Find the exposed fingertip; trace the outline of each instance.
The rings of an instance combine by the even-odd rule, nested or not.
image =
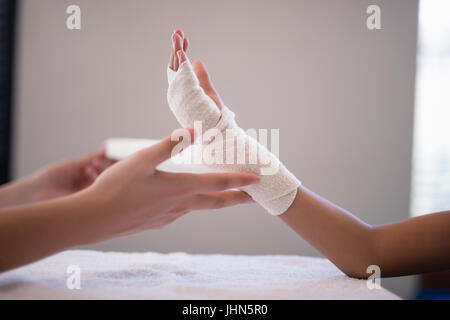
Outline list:
[[[174,33],[179,35],[180,37],[184,37],[184,34],[181,28],[178,28],[174,30]]]
[[[260,177],[254,174],[250,174],[252,173],[248,174],[247,178],[251,185],[252,184],[259,183],[261,179],[260,178]]]
[[[245,202],[254,202],[253,198],[247,193],[243,191],[240,191],[241,193],[242,200]]]
[[[245,202],[248,203],[253,203],[256,201],[250,196],[247,197]]]

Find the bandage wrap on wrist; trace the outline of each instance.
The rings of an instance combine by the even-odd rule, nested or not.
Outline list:
[[[231,148],[233,163],[228,164],[227,160],[206,165],[216,171],[221,172],[252,172],[260,176],[260,183],[240,188],[251,196],[257,202],[273,215],[279,215],[285,212],[291,205],[297,193],[300,182],[268,149],[260,144],[252,137],[246,134],[236,123],[234,113],[225,106],[220,111],[214,101],[206,95],[201,87],[189,61],[181,63],[177,72],[167,68],[169,86],[167,97],[170,108],[180,124],[184,127],[194,127],[194,121],[201,121],[203,130],[217,129],[222,135],[223,141],[215,139],[212,143],[207,142],[206,147],[211,148],[214,152],[221,151],[224,160],[228,152]],[[251,157],[250,152],[257,150],[258,160],[254,162],[248,161]],[[246,159],[244,163],[237,161],[239,157]],[[275,166],[276,172],[271,172]],[[229,133],[233,134],[231,138]]]

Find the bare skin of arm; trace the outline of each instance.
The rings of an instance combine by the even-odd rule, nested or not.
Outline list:
[[[53,165],[49,165],[35,173],[31,175],[4,185],[0,186],[0,208],[34,203],[69,195],[82,190],[90,186],[101,173],[117,161],[109,159],[105,156],[105,149],[101,148],[98,152],[85,156],[64,161]]]
[[[450,211],[423,216],[406,220],[401,222],[374,227],[365,223],[352,214],[321,197],[304,187],[300,187],[292,206],[279,217],[298,234],[324,255],[346,274],[351,277],[366,278],[371,275],[366,272],[369,265],[379,265],[382,277],[389,277],[423,273],[450,269]],[[205,92],[216,104],[219,109],[223,107],[223,102],[212,84],[207,69],[201,61],[194,61],[192,65],[201,86]],[[181,29],[176,29],[172,36],[172,51],[169,64],[173,70],[177,70],[180,63],[186,60],[187,40]]]
[[[396,223],[373,227],[363,222],[350,213],[317,195],[306,188],[301,186],[292,205],[280,218],[298,234],[328,258],[348,276],[360,278],[366,278],[371,275],[366,272],[369,265],[379,265],[382,277],[389,277],[423,273],[444,270],[450,268],[450,212],[437,213],[409,219]]]
[[[90,197],[88,192],[75,195],[51,201],[46,201],[35,204],[8,208],[0,211],[0,272],[5,271],[29,263],[66,249],[100,240],[111,231],[112,227],[108,225],[109,221],[105,219],[102,224],[98,217],[99,206]]]

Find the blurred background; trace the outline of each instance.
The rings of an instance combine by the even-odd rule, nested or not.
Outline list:
[[[179,126],[166,103],[167,82],[165,72],[170,50],[170,35],[175,28],[182,27],[191,42],[190,57],[205,62],[225,103],[236,112],[242,128],[280,129],[280,158],[306,186],[353,213],[368,223],[376,225],[394,222],[422,213],[449,208],[450,170],[450,148],[448,136],[449,91],[444,89],[450,75],[450,40],[449,22],[445,17],[449,4],[444,0],[424,1],[409,0],[385,1],[324,0],[240,1],[175,0],[171,1],[147,0],[23,0],[16,2],[15,45],[9,61],[14,61],[14,73],[7,73],[15,86],[11,101],[6,97],[3,101],[5,124],[12,125],[2,136],[5,177],[20,178],[49,163],[97,150],[108,137],[160,138]],[[195,212],[162,230],[118,239],[89,247],[97,250],[246,254],[292,254],[314,256],[321,255],[278,220],[254,204],[212,212]],[[382,279],[382,285],[405,298],[415,298],[424,281],[415,277]],[[81,30],[68,30],[66,8],[74,3],[81,8]],[[366,25],[368,6],[373,4],[381,7],[381,30],[369,30]],[[446,275],[437,275],[441,284]]]

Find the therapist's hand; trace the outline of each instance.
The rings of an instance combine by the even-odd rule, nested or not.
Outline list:
[[[35,196],[38,201],[53,199],[59,197],[68,195],[82,190],[91,185],[99,175],[116,161],[106,158],[104,147],[96,153],[62,162],[55,165],[51,165],[41,170],[31,177],[32,182],[35,186],[36,192]]]
[[[158,164],[171,157],[173,147],[178,144],[169,137],[160,142],[110,166],[88,187],[71,195],[28,205],[8,207],[0,209],[0,272],[7,270],[38,260],[55,253],[82,245],[90,244],[149,229],[159,229],[192,210],[213,209],[253,201],[245,192],[225,190],[258,182],[258,177],[252,174],[242,173],[214,173],[204,174],[170,173],[156,169]],[[185,148],[188,143],[182,143]]]
[[[82,190],[91,185],[99,175],[117,161],[107,159],[105,155],[105,149],[103,148],[95,153],[81,157],[68,160],[55,164],[47,166],[33,174],[8,184],[0,188],[0,207],[12,206],[29,204],[42,201],[54,199],[70,195]]]
[[[202,210],[222,208],[242,203],[252,202],[252,198],[243,191],[227,190],[259,182],[258,176],[250,173],[208,173],[204,174],[176,173],[161,171],[156,168],[160,163],[170,158],[174,147],[180,141],[172,141],[170,135],[157,144],[141,151],[130,157],[120,161],[104,172],[85,192],[94,204],[99,230],[107,237],[129,234],[149,229],[159,229],[181,217],[186,213],[193,210]],[[192,131],[188,134],[192,136]]]

